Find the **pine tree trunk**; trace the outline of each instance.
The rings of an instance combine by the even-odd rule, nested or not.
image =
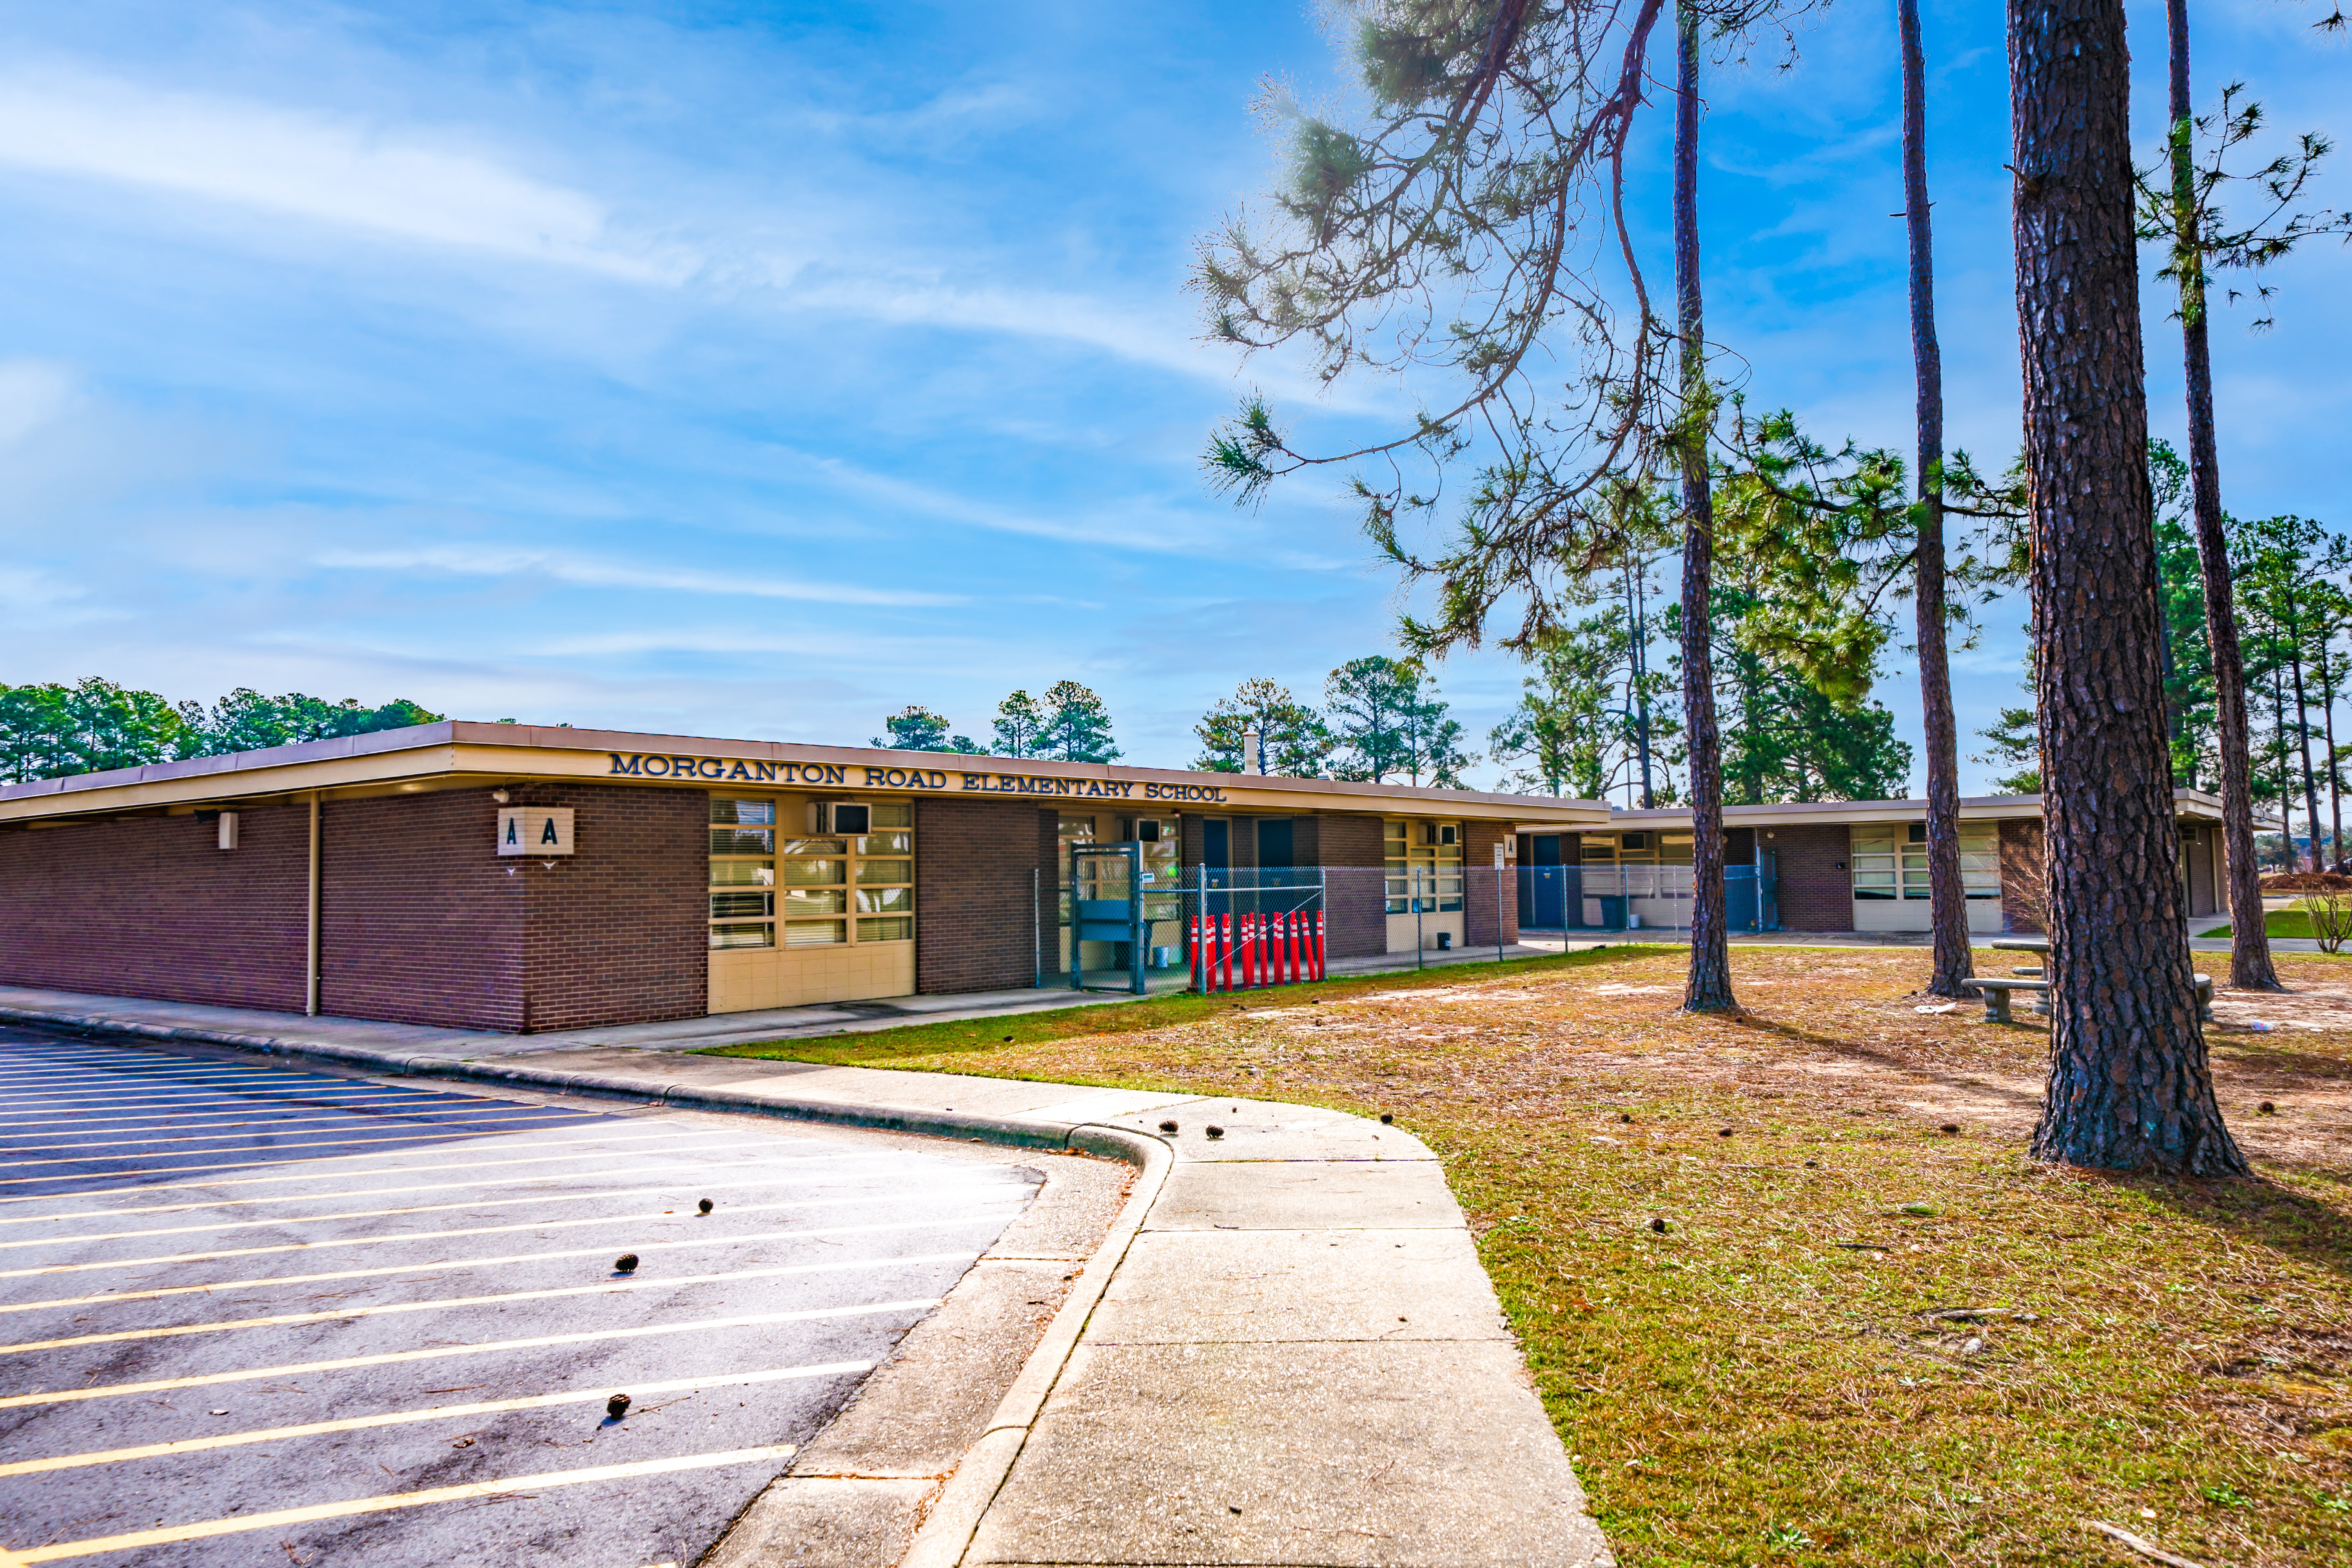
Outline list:
[[[2187,0],[2168,0],[2171,176],[2186,375],[2192,506],[2214,682],[2228,906],[2232,931],[2231,984],[2239,990],[2282,990],[2272,959],[2263,909],[2253,823],[2253,777],[2244,669],[2235,611],[2221,494],[2204,294],[2203,252],[2195,198]]]
[[[1909,301],[1916,383],[1918,519],[1916,545],[1916,622],[1925,745],[1927,852],[1932,940],[1930,994],[1950,997],[1964,995],[1961,982],[1972,976],[1967,908],[1959,866],[1958,751],[1947,647],[1946,586],[1942,470],[1943,395],[1933,296],[1932,232],[1926,176],[1924,66],[1916,0],[1899,0],[1904,107],[1903,163],[1909,247]]]
[[[2310,826],[2311,847],[2310,869],[2317,873],[2325,868],[2316,781],[2308,749],[2307,703],[2301,658],[2302,633],[2298,623],[2291,635],[2289,662],[2297,716],[2296,751],[2300,761],[2307,820]]]
[[[2318,671],[2322,685],[2325,752],[2328,775],[2331,826],[2330,836],[2331,847],[2336,858],[2342,858],[2341,774],[2338,767],[2333,732],[2333,710],[2336,700],[2336,671],[2331,650],[2323,646],[2323,658],[2319,663]],[[2327,633],[2331,642],[2334,634],[2332,626]]]
[[[1710,422],[1700,280],[1696,201],[1698,110],[1698,8],[1696,0],[1679,0],[1677,17],[1677,97],[1675,143],[1674,226],[1684,424],[1680,438],[1684,521],[1681,637],[1689,791],[1693,817],[1693,882],[1690,963],[1685,1006],[1693,1011],[1729,1011],[1737,1008],[1728,972],[1722,785],[1710,644],[1713,518],[1706,436]]]
[[[2043,781],[2052,1010],[2050,1085],[2032,1147],[2038,1157],[2084,1166],[2222,1173],[2246,1169],[2218,1110],[2194,994],[2163,716],[2157,562],[2148,479],[2123,0],[2010,0],[2017,297],[2023,359],[2025,457],[2032,479],[2032,599]]]

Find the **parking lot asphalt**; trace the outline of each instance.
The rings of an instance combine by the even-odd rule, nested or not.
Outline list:
[[[0,1026],[0,1565],[82,1560],[162,1568],[200,1564],[590,1564],[627,1568],[693,1563],[958,1280],[1037,1191],[1033,1171],[940,1152],[810,1138],[752,1121],[597,1109],[352,1079]]]

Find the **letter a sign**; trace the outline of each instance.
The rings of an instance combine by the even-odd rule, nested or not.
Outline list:
[[[497,852],[499,856],[541,857],[568,856],[574,852],[573,807],[508,807],[499,812]]]

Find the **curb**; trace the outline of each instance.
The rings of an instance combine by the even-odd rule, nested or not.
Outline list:
[[[744,1091],[654,1085],[597,1075],[484,1064],[431,1055],[410,1056],[205,1029],[154,1025],[0,1006],[0,1020],[169,1042],[200,1044],[388,1073],[632,1100],[707,1111],[739,1113],[1091,1155],[1133,1165],[1139,1173],[1123,1207],[998,1405],[985,1429],[946,1479],[898,1568],[956,1568],[1011,1470],[1087,1323],[1157,1199],[1174,1163],[1174,1149],[1162,1138],[1100,1123],[1062,1123],[754,1095]]]

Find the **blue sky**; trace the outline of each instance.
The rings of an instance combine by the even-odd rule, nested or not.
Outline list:
[[[377,702],[399,694],[458,715],[831,742],[863,742],[898,705],[920,700],[979,736],[1003,692],[1075,677],[1105,694],[1129,761],[1182,765],[1199,711],[1243,678],[1266,674],[1310,694],[1335,663],[1386,646],[1399,601],[1331,475],[1289,480],[1261,512],[1237,513],[1200,481],[1202,437],[1245,386],[1263,385],[1316,437],[1372,430],[1410,405],[1412,388],[1348,384],[1318,403],[1287,369],[1203,346],[1182,286],[1194,237],[1268,183],[1276,153],[1250,106],[1268,76],[1313,100],[1338,90],[1337,57],[1307,6],[1287,4],[895,5],[150,4],[0,5],[0,681],[105,676],[188,698],[245,685]],[[1718,73],[1706,129],[1706,248],[1712,334],[1746,360],[1752,398],[1796,406],[1820,433],[1907,447],[1910,411],[1890,5],[1842,4],[1806,26],[1795,68]],[[1928,5],[1940,300],[1953,440],[1997,467],[2015,450],[2017,417],[1999,7]],[[2215,332],[2228,502],[2243,514],[2294,510],[2350,526],[2340,484],[2352,351],[2351,254],[2331,244],[2276,269],[2280,330],[2256,338],[2225,319]],[[2200,5],[2199,100],[2246,78],[2282,130],[2351,135],[2347,45],[2320,39],[2293,0]],[[2017,694],[2019,612],[2002,605],[1955,669],[1964,739]],[[1439,670],[1459,715],[1481,736],[1515,699],[1519,671],[1488,654]],[[2133,6],[2144,143],[2162,116],[2161,6]],[[2179,430],[2178,337],[2150,310],[2154,427]],[[1663,182],[1649,178],[1639,225],[1662,272]],[[1909,735],[1917,713],[1905,666],[1881,689]],[[2352,206],[2352,166],[2336,167],[2321,198]]]

